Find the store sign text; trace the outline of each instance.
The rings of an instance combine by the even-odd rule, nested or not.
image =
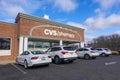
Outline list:
[[[74,38],[76,36],[73,34],[64,32],[55,30],[45,29],[44,30],[44,34],[47,35],[54,36],[63,37],[61,36],[65,37]]]

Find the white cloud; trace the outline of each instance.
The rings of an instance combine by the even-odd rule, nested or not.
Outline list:
[[[87,19],[84,23],[87,27],[89,29],[93,31],[100,30],[111,27],[116,27],[120,26],[120,15],[114,14],[111,15],[106,18],[102,17],[94,18],[92,17]]]
[[[40,9],[44,10],[48,7],[52,8],[51,7],[51,6],[58,10],[64,11],[65,12],[69,12],[75,10],[77,8],[77,4],[76,0],[0,0],[0,19],[2,20],[6,20],[6,18],[10,20],[15,18],[18,12],[20,12],[32,14],[36,12],[36,11]]]
[[[102,9],[108,9],[114,6],[119,5],[120,5],[120,0],[93,0],[98,3],[99,3]]]
[[[114,14],[113,14],[109,16],[105,18],[106,17],[99,17],[97,18],[91,17],[87,19],[86,20],[83,24],[72,22],[68,22],[67,24],[78,27],[86,29],[85,30],[85,34],[87,34],[85,37],[85,41],[89,41],[93,39],[94,37],[95,39],[95,36],[91,36],[91,35],[95,35],[95,32],[101,30],[103,30],[107,28],[110,29],[108,28],[113,28],[117,27],[119,30],[120,24],[120,15]],[[114,33],[120,34],[120,31],[118,31]]]
[[[41,5],[40,1],[36,0],[0,0],[0,14],[2,17],[2,19],[8,18],[12,18],[16,17],[16,16],[18,12],[31,13],[35,12]]]
[[[101,10],[101,8],[98,8],[93,11],[98,15],[96,16],[104,17],[106,15],[106,11]]]
[[[91,41],[95,38],[97,37],[90,35],[85,35],[85,42],[87,42]]]
[[[105,16],[115,13],[119,13],[120,7],[120,0],[93,0],[96,4],[97,2],[100,7],[96,8],[94,11],[97,15],[98,16],[103,16],[101,17]]]
[[[73,22],[67,22],[68,25],[74,26],[80,28],[87,29],[85,25],[79,23]]]
[[[114,33],[112,34],[119,34],[120,36],[120,30],[118,31],[117,31]]]
[[[110,15],[106,20],[106,24],[107,22],[108,26],[115,27],[116,26],[120,26],[120,15],[114,14]]]
[[[16,6],[12,7],[12,6],[8,8],[5,8],[6,13],[9,13],[9,15],[14,16],[17,14],[19,13],[17,12],[24,12],[25,13],[24,9],[23,8],[19,6]]]
[[[100,8],[96,8],[98,9],[95,9],[95,13],[100,13],[101,12]]]
[[[75,10],[76,9],[78,4],[74,1],[76,0],[51,0],[49,1],[53,2],[54,5],[52,6],[55,8],[57,8],[65,12],[69,12]]]
[[[86,28],[88,27],[83,24],[78,23],[74,22],[67,22],[68,25],[75,26],[76,27],[85,29],[85,32],[89,32],[90,31]],[[90,41],[94,38],[95,38],[95,36],[87,35],[85,35],[85,42],[89,42]]]

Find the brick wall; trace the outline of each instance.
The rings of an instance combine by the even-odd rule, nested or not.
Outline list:
[[[17,28],[18,30],[17,24],[13,24],[2,22],[0,22],[0,38],[11,38],[11,55],[7,56],[0,56],[0,61],[5,60],[15,60],[15,59],[18,54],[18,45],[17,32],[18,31]],[[3,54],[4,54],[4,53],[3,52]]]
[[[57,25],[55,25],[51,23],[52,24],[47,24],[44,22],[37,21],[24,18],[21,17],[19,20],[20,26],[19,24],[20,30],[20,35],[23,35],[30,36],[29,33],[30,35],[30,31],[33,27],[43,25],[47,25],[62,27],[61,26]],[[76,28],[68,28],[77,32],[78,33],[73,35],[76,35],[74,39],[73,40],[85,41],[84,40],[84,30],[83,30]],[[43,29],[45,28],[39,28],[33,31],[33,35],[31,36],[43,36],[49,38],[59,38],[59,37],[49,36],[45,36],[43,33]],[[61,31],[69,33],[69,31],[65,31],[63,30]],[[63,39],[67,39],[66,37],[61,37]],[[79,33],[80,37],[79,39],[78,35]],[[68,38],[70,40],[72,40],[72,38]],[[64,26],[62,26],[63,27],[64,29]]]

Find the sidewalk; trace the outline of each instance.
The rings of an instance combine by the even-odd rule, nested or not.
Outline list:
[[[15,61],[0,61],[0,65],[4,65],[12,63],[15,63]]]

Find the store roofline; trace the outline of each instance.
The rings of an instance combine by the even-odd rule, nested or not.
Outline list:
[[[1,21],[0,22],[0,23],[9,24],[14,25],[18,25],[16,23],[12,23]]]
[[[85,29],[73,26],[61,23],[53,21],[47,19],[41,18],[34,16],[22,13],[18,13],[17,17],[16,18],[15,23],[17,23],[19,18],[22,17],[24,18],[33,20],[42,22],[50,24],[52,24],[65,27],[68,28],[74,28],[78,29],[85,30]]]

